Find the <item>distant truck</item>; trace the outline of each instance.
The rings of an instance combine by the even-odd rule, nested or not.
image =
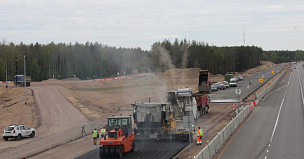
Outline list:
[[[233,78],[233,74],[226,74],[225,77],[225,81],[230,82],[230,79]]]
[[[14,84],[15,86],[19,85],[23,87],[24,85],[25,87],[24,75],[17,75],[15,76],[14,77]],[[30,86],[31,80],[31,76],[26,76],[26,86]]]
[[[207,70],[200,70],[199,73],[199,83],[198,88],[199,92],[203,93],[204,92],[208,93],[208,95],[211,91],[211,84],[209,78],[209,71]]]

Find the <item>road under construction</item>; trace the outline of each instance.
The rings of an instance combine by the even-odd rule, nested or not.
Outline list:
[[[190,131],[186,131],[185,137],[186,141],[182,142],[179,140],[167,141],[169,140],[161,141],[154,141],[156,140],[148,141],[136,141],[136,152],[129,152],[123,155],[122,158],[158,158],[162,159],[175,158],[183,158],[183,155],[178,155],[184,149],[183,154],[186,150],[190,151],[188,132]],[[270,80],[274,75],[270,72],[275,69],[278,74],[286,65],[281,65],[277,65],[273,67],[269,70],[262,71],[248,77],[244,80],[238,82],[238,88],[242,90],[242,94],[238,97],[235,93],[235,89],[230,88],[229,90],[225,91],[218,92],[210,94],[211,99],[215,99],[224,101],[228,99],[239,99],[237,98],[245,99],[260,87],[262,84],[257,81],[263,75],[265,81]],[[195,119],[195,126],[191,131],[192,133],[196,134],[197,127],[203,127],[205,132],[208,132],[203,135],[208,135],[208,133],[215,126],[211,124],[206,128],[207,123],[214,119],[214,115],[211,109],[219,103],[211,103],[209,112],[212,113],[206,115],[199,119]],[[98,148],[76,158],[78,159],[93,158],[99,158],[98,152]],[[146,112],[149,106],[149,111],[154,106],[156,106],[158,111],[157,104],[153,103],[148,104],[140,103],[136,103],[131,105],[135,108],[142,106],[142,109],[144,106]],[[195,147],[195,135],[190,138],[192,142],[191,146]],[[218,116],[217,115],[218,121],[222,120],[227,112]],[[249,80],[250,78],[252,82],[249,90],[248,86]],[[162,105],[166,107],[168,105],[164,104]],[[232,108],[227,110],[230,112]],[[151,110],[150,114],[154,113]],[[169,114],[164,116],[171,116]],[[185,116],[186,112],[182,115]],[[175,124],[168,124],[170,125],[176,125]],[[141,136],[138,136],[140,140]],[[191,155],[189,151],[190,156]]]
[[[71,81],[48,81],[50,82],[31,83],[32,95],[27,96],[35,98],[41,119],[38,123],[42,126],[37,127],[37,136],[33,139],[27,139],[20,142],[7,142],[3,145],[1,140],[0,149],[1,157],[10,158],[20,158],[20,156],[25,155],[31,158],[99,158],[98,147],[92,146],[92,141],[90,133],[94,128],[101,128],[106,122],[106,120],[93,120],[99,115],[108,116],[113,112],[121,113],[125,115],[132,115],[133,111],[133,107],[129,104],[118,109],[114,107],[112,110],[103,108],[100,112],[94,104],[88,101],[97,99],[101,94],[89,94],[86,92],[77,91],[77,97],[71,98],[72,94],[67,89],[72,88],[81,83],[90,84],[95,87],[94,82]],[[185,158],[185,156],[189,156],[190,148],[188,141],[184,142],[176,141],[160,141],[144,142],[136,141],[136,148],[135,152],[126,152],[121,158],[173,158]],[[204,132],[204,142],[212,136],[212,131],[221,120],[226,119],[228,113],[232,112],[232,103],[209,103],[210,108],[207,114],[195,120],[195,124],[194,128],[196,131],[198,126],[202,127]],[[238,87],[242,90],[242,94],[238,97],[244,99],[262,85],[257,81],[263,74],[265,82],[272,77],[271,70],[275,70],[276,73],[283,69],[284,63],[263,71],[254,73],[238,83]],[[211,101],[216,99],[220,100],[231,99],[239,99],[235,93],[235,89],[231,88],[223,91],[209,93]],[[142,96],[134,98],[130,90],[127,90],[129,96],[120,99],[129,99],[129,102],[122,101],[125,103],[131,103],[136,99],[146,100]],[[192,156],[204,146],[197,146],[194,142],[196,138],[194,134],[191,146]],[[83,138],[78,138],[82,128],[85,128],[87,136]],[[106,101],[112,97],[104,95],[102,101]],[[178,90],[173,88],[165,87],[163,92],[170,90]],[[119,81],[106,81],[105,83],[109,85]],[[248,79],[252,79],[252,83],[248,89]],[[133,82],[137,84],[139,80],[132,80],[123,82]],[[118,100],[116,94],[111,101]],[[111,108],[117,104],[111,102]],[[51,112],[62,112],[62,114],[58,113]],[[74,153],[65,153],[68,151]],[[25,109],[24,107],[17,108]],[[18,148],[18,153],[15,152]],[[149,84],[151,81],[147,81]]]

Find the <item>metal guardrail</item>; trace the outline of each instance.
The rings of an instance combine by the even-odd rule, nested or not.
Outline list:
[[[247,105],[234,119],[230,121],[222,131],[217,134],[217,136],[202,149],[197,156],[193,157],[196,159],[210,159],[218,152],[220,148],[235,130],[238,126],[245,118],[250,112],[249,105]]]

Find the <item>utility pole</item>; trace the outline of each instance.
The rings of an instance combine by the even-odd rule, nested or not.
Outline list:
[[[245,48],[245,31],[244,29],[243,38],[243,45]]]
[[[25,58],[25,54],[24,56],[24,85],[25,91],[24,89],[25,93],[25,106],[27,104],[27,100],[26,87],[26,67]]]
[[[8,88],[7,77],[7,54],[6,57],[6,88]]]

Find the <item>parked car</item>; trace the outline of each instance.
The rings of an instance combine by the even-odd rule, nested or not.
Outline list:
[[[215,85],[211,85],[211,91],[218,91],[217,87]]]
[[[226,88],[227,87],[223,84],[220,84],[219,87],[220,90],[225,90]]]
[[[34,137],[35,135],[35,129],[33,128],[29,128],[28,126],[24,125],[11,125],[7,127],[4,130],[3,134],[3,138],[6,142],[9,138],[15,138],[16,140],[20,140],[24,137]]]
[[[228,82],[227,81],[223,81],[223,84],[227,87],[225,88],[230,88],[230,86]]]
[[[230,83],[230,87],[237,87],[237,79],[235,78],[231,78],[230,81],[229,85]]]
[[[216,88],[217,86],[217,91],[219,88],[220,83],[219,85],[219,83],[215,83],[213,84]]]
[[[237,81],[242,81],[244,79],[241,75],[240,77],[237,77]]]

